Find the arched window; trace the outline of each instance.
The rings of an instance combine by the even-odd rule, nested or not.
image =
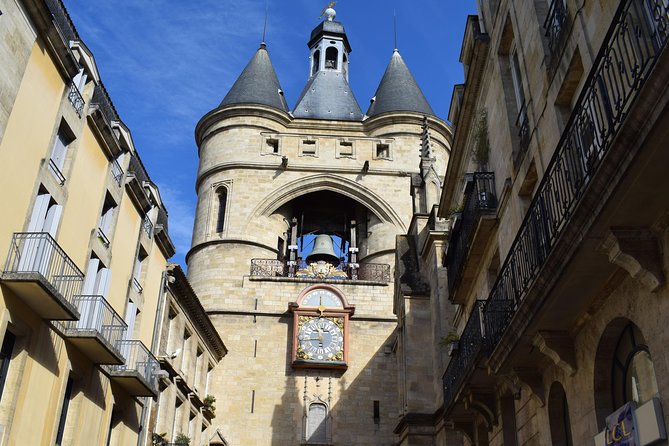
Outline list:
[[[307,425],[306,438],[309,443],[327,443],[327,406],[322,403],[313,403],[309,405],[307,420]]]
[[[338,50],[334,47],[328,47],[326,51],[325,68],[328,69],[337,69],[338,55]]]
[[[573,446],[568,406],[565,392],[562,386],[559,382],[554,382],[550,389],[548,409],[549,413],[550,427],[552,446]]]
[[[311,73],[312,77],[319,69],[320,61],[320,51],[318,50],[313,53],[312,60],[312,68]]]
[[[629,401],[634,401],[638,404],[643,404],[659,392],[650,353],[642,334],[636,325],[629,323],[622,333],[617,344],[612,367],[612,387],[613,407],[617,408]]]
[[[216,232],[219,233],[223,232],[224,227],[225,223],[225,218],[227,202],[227,189],[224,187],[220,187],[216,192],[218,200],[218,207],[216,228]]]
[[[645,403],[658,393],[658,387],[653,365],[651,353],[641,331],[636,325],[626,318],[617,318],[610,322],[602,334],[597,351],[594,372],[594,385],[595,406],[599,430],[604,430],[606,417],[627,402],[634,401],[639,405]]]

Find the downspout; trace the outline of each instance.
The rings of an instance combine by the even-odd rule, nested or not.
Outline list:
[[[162,326],[161,322],[163,318],[166,296],[168,277],[167,271],[162,271],[161,284],[158,299],[158,305],[154,322],[154,328],[150,352],[157,356],[157,351],[160,338],[162,331]],[[151,407],[154,399],[150,397],[144,397],[144,402],[140,417],[140,434],[138,437],[137,446],[145,446],[151,444],[149,440],[148,417],[151,412]],[[156,410],[159,403],[156,398]]]

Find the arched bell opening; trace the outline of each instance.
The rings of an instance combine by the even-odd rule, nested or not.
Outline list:
[[[380,224],[377,216],[368,208],[351,197],[329,190],[319,190],[298,196],[280,206],[271,214],[280,216],[287,224],[286,232],[277,236],[285,242],[279,244],[278,259],[285,262],[286,274],[290,277],[307,277],[345,279],[389,280],[389,265],[378,266],[371,263],[360,264],[360,252],[367,251],[370,237],[368,233],[370,225]],[[375,272],[370,276],[367,271],[383,269],[383,274]],[[359,275],[362,270],[366,274],[365,278]]]

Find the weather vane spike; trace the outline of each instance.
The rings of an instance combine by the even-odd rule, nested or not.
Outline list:
[[[327,15],[327,19],[330,21],[334,19],[335,13],[333,9],[331,8],[336,5],[336,1],[331,1],[328,5],[328,6],[323,9],[319,17],[318,16],[319,19],[323,18],[323,16]]]
[[[397,20],[396,11],[394,8],[394,49],[397,50]]]
[[[270,0],[266,0],[265,14],[263,32],[262,41],[263,45],[265,43],[267,26],[268,14],[268,1]]]

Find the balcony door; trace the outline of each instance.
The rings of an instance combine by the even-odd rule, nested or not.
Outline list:
[[[48,275],[50,261],[55,247],[52,240],[44,236],[43,233],[48,233],[54,240],[63,210],[63,206],[57,204],[48,193],[40,193],[36,198],[30,220],[28,225],[26,238],[22,239],[22,242],[19,248],[20,252],[18,268],[18,271],[22,271],[39,272],[46,276]]]

